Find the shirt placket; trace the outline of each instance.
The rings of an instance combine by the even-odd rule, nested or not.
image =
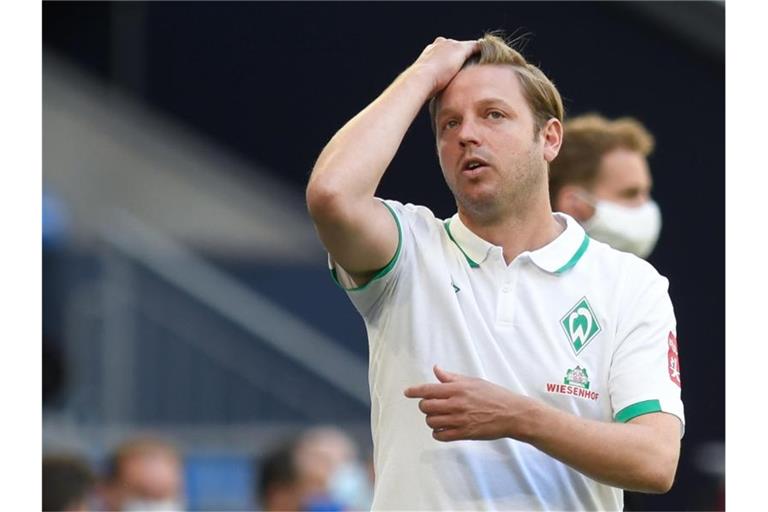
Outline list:
[[[516,260],[511,263],[504,271],[501,285],[498,291],[497,312],[496,318],[498,323],[507,325],[515,323],[517,287],[520,269],[520,262]]]

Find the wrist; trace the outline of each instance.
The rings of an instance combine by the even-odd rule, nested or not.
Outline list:
[[[434,73],[424,65],[419,63],[415,63],[406,69],[397,79],[407,83],[412,87],[416,88],[423,97],[425,101],[432,97],[436,84]]]
[[[521,418],[517,418],[514,422],[515,427],[514,431],[515,435],[513,437],[518,440],[530,444],[535,444],[538,435],[543,432],[543,425],[547,424],[547,417],[551,410],[546,404],[529,398],[529,406]]]

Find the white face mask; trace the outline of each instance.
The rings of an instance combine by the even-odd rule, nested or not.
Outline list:
[[[329,483],[329,491],[332,498],[344,506],[344,508],[354,510],[370,510],[372,499],[372,492],[370,480],[366,470],[360,463],[346,463],[336,470],[332,476]]]
[[[123,511],[137,511],[152,512],[167,511],[182,512],[184,509],[183,504],[171,499],[163,500],[130,499],[123,506]]]
[[[603,200],[588,201],[594,206],[595,212],[593,216],[582,224],[588,235],[597,240],[605,243],[620,251],[630,252],[642,258],[646,258],[652,251],[657,241],[661,228],[661,214],[658,204],[651,200],[638,207],[630,207]]]

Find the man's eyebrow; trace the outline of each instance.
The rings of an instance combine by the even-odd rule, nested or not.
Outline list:
[[[651,193],[652,186],[647,187],[641,186],[630,186],[619,191],[619,195],[626,197],[633,197],[638,195],[642,193]]]
[[[500,98],[490,97],[492,98],[486,98],[481,100],[477,102],[477,105],[482,106],[497,104],[502,106],[507,109],[514,110],[512,106],[507,103],[507,102]]]
[[[476,107],[484,107],[494,105],[498,105],[511,112],[514,112],[514,108],[508,103],[504,99],[493,97],[478,100],[475,104]],[[458,113],[455,110],[449,107],[440,107],[437,117],[437,119],[441,119],[446,116],[455,115]]]
[[[442,107],[441,106],[435,118],[440,119],[450,115],[456,115],[457,113],[456,111],[450,108]]]

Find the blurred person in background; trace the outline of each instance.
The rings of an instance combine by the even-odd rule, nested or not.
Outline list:
[[[324,502],[338,506],[339,510],[361,510],[370,508],[372,495],[371,483],[367,469],[362,462],[356,445],[350,436],[338,428],[326,426],[313,428],[305,432],[299,439],[296,450],[296,461],[306,485],[305,489],[310,502],[315,502],[319,505]]]
[[[183,511],[183,482],[181,457],[175,447],[162,440],[149,437],[142,437],[129,440],[118,446],[107,462],[107,468],[102,491],[102,497],[106,510],[115,511]]]
[[[89,505],[89,500],[95,488],[95,477],[88,463],[78,456],[63,455],[47,455],[43,457],[42,466],[42,511],[56,511],[77,512],[90,510]]]
[[[331,272],[364,319],[369,338],[372,423],[376,469],[373,509],[623,509],[623,489],[659,494],[670,490],[677,469],[684,418],[677,367],[676,323],[666,281],[649,263],[590,238],[571,216],[552,212],[548,188],[548,165],[557,156],[563,137],[563,107],[559,92],[546,76],[500,38],[488,34],[478,41],[457,41],[438,37],[384,92],[336,133],[316,161],[307,189],[308,208],[328,253]],[[427,207],[376,198],[376,190],[416,115],[428,100],[442,174],[455,198],[458,212],[449,219],[438,219]]]
[[[296,439],[282,446],[265,458],[262,464],[257,488],[264,511],[290,510],[307,511],[338,511],[371,509],[372,485],[367,469],[360,459],[355,443],[345,432],[335,427],[326,426],[309,429]]]
[[[661,214],[658,206],[651,197],[652,180],[647,159],[654,149],[654,138],[638,120],[628,117],[610,120],[596,114],[588,114],[568,120],[564,125],[564,139],[557,157],[550,164],[550,197],[553,210],[566,213],[581,223],[585,230],[592,238],[606,243],[618,250],[630,252],[647,259],[657,242],[661,227]]]
[[[295,440],[284,444],[266,455],[262,460],[258,461],[259,469],[256,473],[258,477],[255,490],[257,500],[261,505],[261,509],[267,512],[286,511],[296,511],[301,510],[303,498],[297,469],[295,461]]]

